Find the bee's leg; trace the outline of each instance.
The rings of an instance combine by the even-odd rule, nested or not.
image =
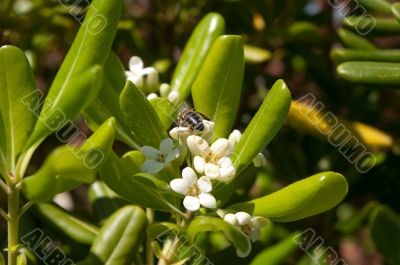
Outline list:
[[[196,111],[201,117],[202,115],[202,118],[208,121],[210,121],[210,117],[209,119],[204,113]]]

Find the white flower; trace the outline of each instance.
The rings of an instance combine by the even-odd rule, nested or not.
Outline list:
[[[260,235],[260,229],[265,225],[269,223],[269,220],[265,218],[261,217],[253,217],[249,214],[245,212],[238,212],[234,214],[232,213],[225,214],[224,218],[223,216],[224,221],[225,221],[240,228],[249,238],[252,242],[254,242],[258,240]]]
[[[160,94],[163,97],[167,97],[170,92],[170,85],[166,83],[162,83],[159,88]]]
[[[191,167],[187,167],[182,170],[182,178],[175,179],[170,182],[170,185],[173,190],[178,193],[185,196],[183,204],[186,209],[190,211],[197,211],[200,207],[200,205],[207,208],[216,208],[216,200],[214,196],[210,193],[212,189],[212,183],[207,177],[203,176],[198,179],[196,173]]]
[[[167,97],[170,102],[174,104],[177,104],[179,102],[180,96],[179,92],[174,90],[175,91],[171,91],[168,95],[168,97]]]
[[[241,132],[239,130],[235,130],[229,135],[228,139],[232,147],[233,149],[237,143],[238,143],[242,136]],[[253,159],[253,163],[255,167],[259,167],[264,166],[267,164],[267,161],[265,157],[262,153],[260,153],[256,155],[257,156]]]
[[[171,138],[166,138],[160,143],[159,150],[151,146],[142,146],[141,151],[147,159],[143,164],[141,168],[142,171],[152,174],[155,174],[159,172],[163,169],[165,165],[176,159],[179,155],[178,147],[174,149],[174,144]]]
[[[202,131],[194,131],[192,130],[188,127],[175,127],[171,129],[169,133],[172,139],[179,140],[182,144],[186,144],[187,137],[191,135],[197,135],[203,138],[204,139],[210,140],[213,138],[214,132],[214,122],[206,120],[203,120],[204,130]]]
[[[147,99],[150,100],[155,99],[153,98],[158,98],[158,95],[155,93],[149,93],[151,94],[147,95]]]
[[[129,71],[125,71],[125,74],[128,80],[135,84],[139,88],[144,90],[153,91],[158,88],[159,83],[159,79],[157,70],[153,67],[148,67],[144,68],[143,62],[141,58],[136,56],[130,57],[129,66]]]
[[[235,175],[236,171],[233,165],[232,161],[229,157],[233,151],[228,139],[222,138],[215,141],[211,146],[202,138],[198,136],[194,135],[190,135],[187,139],[187,144],[191,152],[194,157],[193,164],[197,172],[201,174],[205,173],[204,174],[211,179],[228,180]]]

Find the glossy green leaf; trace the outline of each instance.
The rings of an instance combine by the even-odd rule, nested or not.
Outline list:
[[[96,130],[99,125],[112,116],[117,120],[116,128],[116,138],[124,142],[133,148],[137,147],[137,138],[130,130],[124,119],[122,112],[119,105],[119,96],[126,82],[126,79],[123,67],[117,56],[112,51],[110,53],[104,67],[106,70],[104,74],[105,78],[97,98],[85,111],[85,116],[89,126],[92,130]]]
[[[86,91],[83,88],[78,90],[74,84],[77,78],[82,76],[82,74],[96,65],[103,66],[108,56],[115,35],[122,10],[122,0],[112,1],[93,0],[90,5],[84,20],[70,49],[52,84],[41,112],[39,120],[47,118],[49,114],[56,109],[60,109],[64,113],[67,118],[73,118],[79,111],[82,103],[84,100],[87,106],[95,100],[95,93],[92,92],[93,88]],[[35,128],[35,134],[31,137],[30,142],[34,143],[49,134],[48,128],[42,123],[38,123]],[[83,99],[74,94],[79,94],[86,95],[90,90],[92,94]],[[72,106],[75,108],[68,109],[65,101],[70,101],[68,106]],[[56,130],[60,126],[54,126],[50,131]],[[58,106],[63,104],[68,111]],[[99,72],[95,75],[99,80]]]
[[[3,254],[1,252],[0,255],[0,265],[5,265],[6,264],[4,258]]]
[[[254,157],[264,149],[277,133],[285,121],[291,104],[291,97],[290,92],[283,80],[278,80],[271,88],[259,109],[244,132],[240,140],[235,147],[235,151],[232,157],[238,173],[239,173],[247,167],[253,161]]]
[[[124,200],[110,189],[106,185],[103,181],[98,180],[92,183],[88,189],[88,196],[89,202],[92,208],[97,220],[101,222],[110,216],[116,211],[127,204],[127,201]]]
[[[341,39],[346,46],[351,48],[358,49],[368,50],[372,50],[376,49],[376,47],[373,43],[362,37],[354,33],[343,28],[339,28],[338,30],[338,34]]]
[[[289,222],[305,218],[328,210],[340,203],[347,193],[348,189],[348,185],[346,180],[341,174],[329,171],[316,174],[291,184],[286,187],[271,194],[248,202],[236,204],[228,208],[238,211],[246,211],[252,215],[265,217],[277,222]]]
[[[197,26],[191,36],[185,48],[178,64],[174,72],[171,83],[171,90],[177,90],[180,95],[180,100],[183,101],[187,98],[190,93],[191,87],[198,74],[203,63],[212,45],[216,38],[224,33],[225,29],[225,23],[223,17],[216,13],[210,13],[204,17]]]
[[[95,239],[99,231],[97,227],[89,223],[78,218],[73,216],[67,212],[51,204],[40,203],[36,205],[32,206],[35,214],[45,223],[49,225],[58,231],[58,232],[79,243],[91,245]]]
[[[13,46],[2,46],[0,49],[0,137],[0,173],[4,171],[10,172],[14,172],[16,164],[16,160],[32,131],[36,120],[36,114],[30,103],[38,104],[38,94],[36,91],[35,81],[27,59],[21,50]],[[31,99],[28,102],[23,101],[27,98]]]
[[[364,36],[371,34],[377,35],[378,34],[387,34],[400,33],[400,25],[396,19],[390,18],[374,17],[369,14],[364,16],[354,16],[346,17],[342,22],[344,26],[354,29],[357,33]]]
[[[276,244],[266,249],[261,252],[251,261],[250,265],[277,265],[284,264],[285,260],[289,259],[290,257],[299,247],[294,238],[298,237],[299,233],[297,232],[290,235]]]
[[[34,130],[30,138],[29,137],[28,147],[42,141],[47,136],[51,133],[59,129],[69,122],[82,110],[93,102],[101,88],[103,72],[102,74],[102,67],[97,65],[90,68],[76,77],[70,80],[66,89],[68,89],[69,93],[55,98],[50,97],[50,91],[45,101],[44,105],[40,114]]]
[[[158,179],[151,175],[145,174],[135,174],[129,165],[130,163],[121,159],[116,154],[111,153],[109,158],[105,163],[105,164],[100,171],[100,176],[107,185],[111,189],[122,197],[142,207],[151,208],[163,211],[170,211],[173,207],[170,200],[167,196],[171,191],[168,184]]]
[[[271,52],[268,50],[254,46],[246,44],[244,46],[244,57],[246,62],[249,63],[255,64],[262,63],[268,61],[271,57]]]
[[[239,105],[243,79],[244,69],[244,60],[243,41],[240,36],[232,35],[225,35],[217,38],[208,54],[206,59],[192,87],[192,93],[195,109],[202,112],[215,122],[214,132],[219,137],[227,137],[231,131],[234,123]]]
[[[88,259],[92,265],[101,265],[105,264],[120,265],[130,265],[135,261],[137,253],[143,241],[145,234],[147,222],[145,214],[143,210],[136,206],[125,206],[117,211],[109,218],[106,221],[100,230],[90,250],[90,254]]]
[[[22,253],[18,255],[17,260],[17,265],[26,265],[28,264],[27,259],[25,255],[25,254]]]
[[[125,86],[120,96],[120,104],[122,112],[129,127],[137,137],[142,145],[151,146],[158,148],[160,143],[167,135],[157,114],[146,97],[135,85],[128,81]]]
[[[337,71],[340,76],[345,79],[349,81],[360,83],[372,84],[381,85],[400,85],[400,78],[399,74],[400,68],[400,63],[369,62],[363,61],[355,61],[353,62],[346,62],[341,64],[337,67]]]
[[[90,137],[88,138],[82,146],[78,148],[69,146],[62,146],[56,149],[48,156],[43,165],[33,176],[24,179],[22,183],[22,189],[26,197],[30,200],[36,202],[42,202],[50,200],[55,194],[69,190],[83,183],[90,183],[95,179],[96,171],[106,160],[111,150],[115,132],[115,120],[110,118]]]
[[[396,17],[397,21],[400,21],[400,3],[396,2],[398,3],[393,3],[391,7],[391,11],[394,16]]]
[[[372,11],[381,12],[381,13],[390,14],[391,12],[391,5],[388,1],[382,0],[358,0],[358,2],[357,4]]]
[[[250,253],[251,249],[251,245],[250,241],[246,235],[236,227],[226,222],[220,218],[212,217],[202,216],[194,219],[190,224],[187,229],[187,233],[190,241],[194,242],[198,234],[204,232],[223,232],[225,236],[233,245],[236,249],[239,256],[244,257]]]
[[[151,99],[150,102],[158,116],[163,126],[164,130],[168,130],[175,121],[179,111],[179,107],[171,103],[167,98],[157,97],[158,98]]]
[[[331,50],[331,58],[337,62],[354,61],[369,61],[392,62],[400,62],[400,49],[393,50],[389,49],[371,50],[347,49],[340,49],[336,48]]]
[[[395,265],[400,264],[400,254],[399,250],[400,242],[400,219],[399,215],[392,210],[386,206],[375,207],[375,210],[371,213],[369,221],[369,226],[371,237],[376,247],[385,257],[385,261],[389,264]]]

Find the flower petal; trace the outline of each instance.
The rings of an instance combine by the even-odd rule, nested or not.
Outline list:
[[[182,179],[178,178],[180,179],[173,179],[170,183],[171,188],[176,192],[183,195],[187,195],[188,191],[188,187],[189,188],[186,181]]]
[[[174,144],[172,139],[170,138],[166,138],[162,140],[160,144],[160,152],[164,154],[168,154],[169,152],[173,150]]]
[[[255,158],[253,159],[253,163],[255,167],[260,167],[266,165],[267,162],[265,157],[262,153],[258,153],[260,154],[257,154]]]
[[[244,212],[239,212],[235,213],[235,215],[238,221],[238,224],[242,226],[248,224],[248,226],[251,222],[251,217],[248,213]]]
[[[233,149],[229,141],[230,140],[228,140],[224,138],[220,138],[213,143],[210,148],[212,155],[215,158],[226,157],[231,155],[233,151]]]
[[[193,164],[195,169],[198,173],[203,174],[205,169],[206,162],[203,158],[199,156],[195,156],[193,160]]]
[[[152,159],[157,159],[157,158],[159,154],[159,150],[158,150],[155,148],[151,146],[142,146],[144,147],[140,148],[141,151],[145,157]]]
[[[172,128],[169,132],[169,136],[170,135],[172,139],[177,140],[178,140],[178,135],[179,137],[178,131],[178,127],[176,127]]]
[[[184,207],[188,210],[191,211],[197,211],[200,207],[200,203],[198,198],[191,196],[186,196],[183,202]]]
[[[259,229],[255,229],[251,231],[248,235],[248,236],[252,242],[254,242],[258,240],[260,236],[260,231]]]
[[[238,221],[235,215],[236,214],[229,213],[224,216],[224,221],[229,223],[233,225],[237,225],[238,223]]]
[[[137,74],[141,73],[140,72],[143,68],[144,64],[141,58],[137,56],[134,56],[130,58],[129,63],[129,70],[134,73]]]
[[[211,179],[215,179],[219,177],[220,171],[218,166],[214,164],[210,163],[207,163],[205,166],[205,175]]]
[[[202,193],[198,196],[200,204],[204,207],[209,208],[216,208],[216,200],[214,196],[208,193]]]
[[[164,167],[164,163],[159,162],[152,160],[146,160],[143,164],[141,168],[142,173],[143,172],[146,172],[151,174],[155,174],[161,171]]]
[[[171,91],[168,95],[168,99],[171,103],[175,104],[178,103],[179,99],[180,99],[180,95],[178,91]]]
[[[235,170],[234,166],[231,166],[227,167],[220,167],[219,170],[219,174],[220,180],[225,181],[230,179],[235,176],[236,172],[236,168]]]
[[[208,193],[212,191],[212,184],[209,178],[208,178],[204,176],[202,177],[200,177],[197,182],[197,185],[199,189],[202,193]]]
[[[239,130],[235,130],[229,135],[228,139],[231,145],[234,146],[238,143],[242,135],[240,131]]]
[[[147,97],[148,100],[151,100],[155,98],[158,98],[158,95],[155,93],[150,93]]]
[[[190,135],[187,139],[187,144],[192,154],[195,156],[200,155],[198,156],[203,156],[203,157],[209,154],[210,150],[208,143],[202,138],[198,136],[194,135]]]
[[[172,149],[174,150],[170,151],[165,159],[165,163],[169,163],[179,157],[179,149]]]
[[[194,170],[190,167],[187,167],[182,170],[182,177],[186,182],[189,185],[187,186],[192,186],[196,184],[197,182],[197,176]]]
[[[266,225],[270,223],[269,219],[263,217],[257,216],[252,218],[251,219],[251,227],[255,229],[259,229]]]

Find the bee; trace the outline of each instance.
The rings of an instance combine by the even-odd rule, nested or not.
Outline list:
[[[203,120],[207,120],[208,121],[210,120],[206,115],[191,108],[184,108],[178,115],[177,119],[177,123],[179,127],[187,127],[189,128],[193,131],[198,131],[200,132],[204,130],[204,127]]]

